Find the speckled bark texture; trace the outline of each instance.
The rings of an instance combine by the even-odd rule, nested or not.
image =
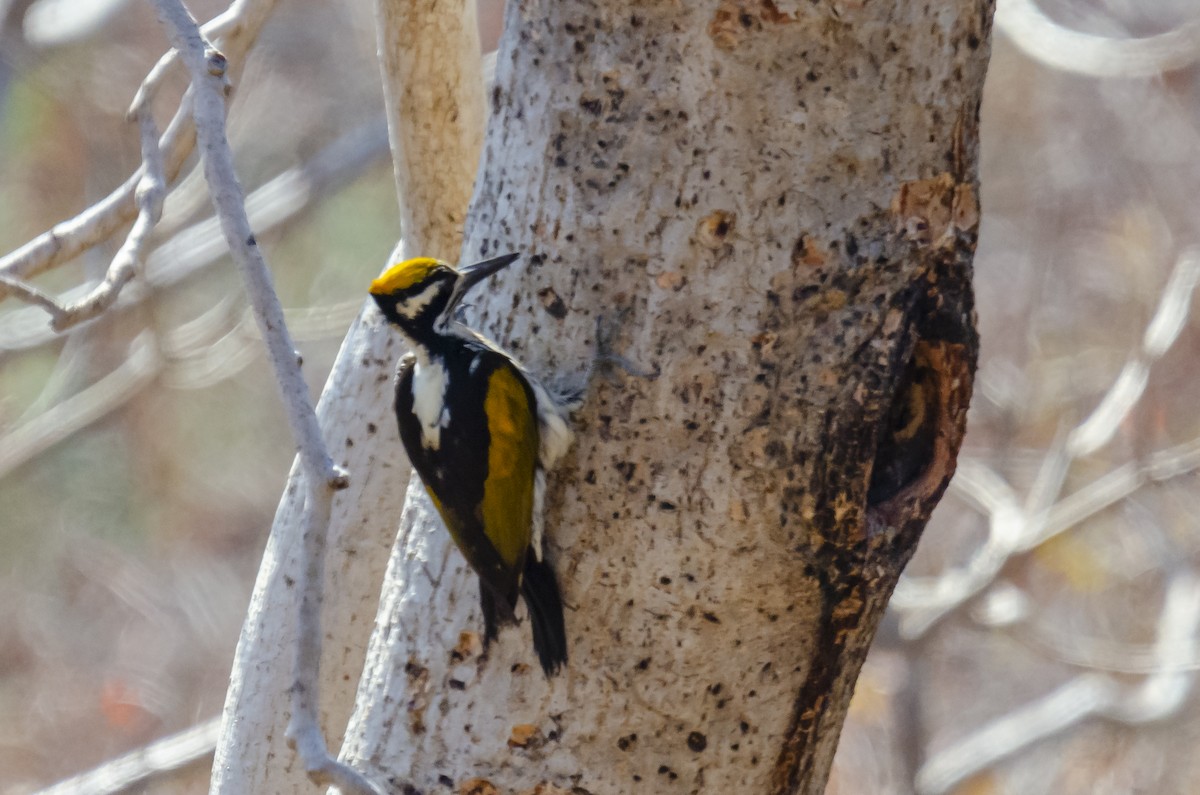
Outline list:
[[[992,4],[986,0],[931,2],[642,2],[529,0],[509,4],[482,167],[464,242],[464,261],[518,249],[526,256],[475,303],[473,318],[553,385],[576,386],[595,350],[596,321],[616,330],[615,348],[661,377],[596,381],[578,421],[579,439],[566,465],[551,478],[547,519],[549,553],[563,585],[571,659],[567,672],[546,682],[531,655],[527,626],[506,630],[486,658],[479,656],[477,588],[420,495],[412,495],[401,530],[345,756],[424,793],[459,790],[472,778],[515,792],[546,782],[579,793],[821,793],[855,679],[889,595],[951,473],[962,434],[976,351],[970,279],[977,223],[978,111],[988,50]]]

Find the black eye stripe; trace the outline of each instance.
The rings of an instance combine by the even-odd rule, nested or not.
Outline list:
[[[425,279],[414,284],[398,293],[399,300],[408,300],[420,294],[432,285],[439,282],[443,282],[453,278],[453,274],[443,269],[440,269],[433,272]]]

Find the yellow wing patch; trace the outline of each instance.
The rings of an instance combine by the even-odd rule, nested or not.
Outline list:
[[[371,283],[369,292],[374,295],[387,295],[407,289],[425,279],[439,266],[450,267],[444,263],[434,258],[422,257],[407,260],[391,267]]]
[[[535,473],[538,433],[534,412],[520,377],[508,366],[501,366],[489,376],[484,407],[490,438],[488,453],[488,471],[480,513],[486,534],[505,563],[514,568],[519,565],[531,539]]]

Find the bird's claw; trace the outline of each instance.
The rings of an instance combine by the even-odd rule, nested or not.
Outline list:
[[[615,383],[616,379],[613,370],[618,369],[633,377],[654,380],[661,376],[661,370],[656,364],[652,371],[644,368],[614,350],[614,339],[620,322],[611,322],[607,316],[601,315],[596,318],[596,352],[589,369],[589,380],[600,370],[605,370],[607,379]],[[623,310],[617,314],[622,320],[628,310]]]

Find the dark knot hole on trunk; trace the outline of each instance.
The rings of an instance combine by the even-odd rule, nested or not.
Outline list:
[[[867,507],[878,508],[900,498],[915,497],[926,498],[939,496],[953,472],[958,445],[962,435],[965,406],[964,388],[969,390],[970,376],[962,345],[940,341],[919,340],[898,379],[892,403],[881,421],[867,494]]]

